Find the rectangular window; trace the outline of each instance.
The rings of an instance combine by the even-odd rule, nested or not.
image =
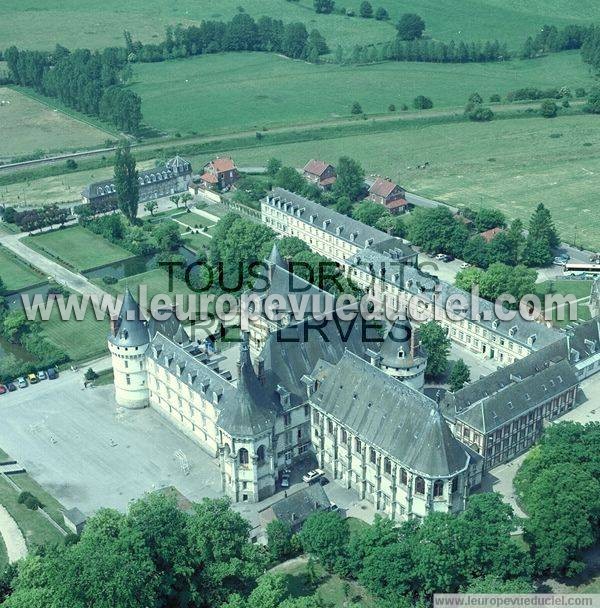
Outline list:
[[[307,403],[304,407],[304,411],[305,417],[309,417],[310,409],[309,405]]]
[[[355,440],[355,451],[359,453],[361,453],[362,449],[362,445],[360,440],[357,437]]]
[[[376,451],[372,448],[370,448],[370,462],[374,464],[376,464],[377,460],[377,456]]]
[[[291,416],[289,413],[285,413],[284,416],[284,424],[285,426],[289,426],[291,423]]]

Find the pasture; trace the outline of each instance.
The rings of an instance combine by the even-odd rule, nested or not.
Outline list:
[[[389,176],[412,192],[460,206],[465,205],[476,209],[482,206],[498,207],[510,218],[528,219],[535,205],[541,201],[550,209],[563,238],[568,242],[600,250],[600,211],[597,193],[600,187],[600,125],[593,114],[546,119],[539,117],[497,120],[490,123],[454,123],[434,125],[421,125],[413,123],[398,131],[258,148],[231,152],[240,166],[264,165],[269,158],[278,157],[287,165],[302,166],[309,158],[321,158],[334,162],[342,155],[354,157],[362,163],[367,172]],[[430,165],[425,169],[417,169],[427,161]]]
[[[82,271],[132,257],[132,253],[120,247],[84,228],[78,225],[72,227],[27,237],[22,240],[25,244],[62,264]]]
[[[577,51],[547,56],[536,60],[481,64],[443,64],[390,62],[363,66],[315,65],[263,53],[237,53],[196,57],[176,61],[135,65],[132,87],[141,97],[145,123],[156,129],[169,133],[210,135],[242,131],[259,131],[264,128],[348,118],[353,101],[358,101],[366,114],[386,114],[391,103],[395,105],[398,114],[403,103],[412,108],[413,99],[418,95],[425,95],[433,99],[434,109],[463,108],[470,94],[476,90],[487,100],[491,94],[499,94],[503,97],[511,90],[523,87],[590,87],[593,82]]]
[[[282,0],[221,0],[217,3],[207,0],[184,0],[174,3],[167,3],[156,0],[134,0],[124,3],[114,0],[105,0],[100,11],[95,3],[66,0],[58,3],[47,0],[4,0],[0,5],[0,38],[6,47],[14,44],[23,46],[23,41],[27,41],[27,48],[50,49],[57,43],[70,47],[99,48],[123,44],[123,29],[129,29],[134,37],[145,42],[156,42],[162,38],[166,25],[196,25],[204,19],[227,20],[237,13],[240,7],[255,18],[265,15],[276,16],[286,22],[303,21],[309,29],[318,28],[327,39],[333,50],[338,43],[344,46],[381,42],[394,36],[393,24],[403,12],[417,12],[426,20],[428,37],[440,40],[486,40],[495,38],[508,42],[512,48],[519,48],[528,35],[533,35],[546,23],[561,26],[573,23],[593,23],[600,15],[600,8],[594,0],[527,0],[462,0],[460,6],[453,0],[409,0],[399,3],[394,0],[372,0],[373,7],[385,6],[391,17],[390,22],[335,15],[319,15],[314,12],[312,0],[293,2]],[[337,0],[336,5],[357,11],[361,0]]]
[[[38,101],[7,87],[0,87],[0,124],[2,124],[2,136],[0,140],[0,160],[8,161],[12,158],[37,151],[50,152],[67,151],[102,146],[108,135],[91,125],[71,117],[56,109],[49,107]]]

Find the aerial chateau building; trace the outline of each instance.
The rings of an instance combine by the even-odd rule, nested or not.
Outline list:
[[[278,491],[283,473],[318,463],[335,482],[352,489],[382,512],[398,520],[423,517],[432,511],[455,512],[462,510],[470,491],[480,485],[483,472],[517,456],[532,445],[548,422],[575,406],[579,382],[600,369],[600,318],[560,331],[522,319],[508,323],[483,315],[472,322],[445,317],[440,321],[452,339],[499,364],[497,371],[437,400],[431,399],[423,390],[427,353],[420,344],[418,329],[402,315],[414,305],[427,321],[438,298],[449,298],[456,289],[419,270],[417,255],[406,243],[284,191],[277,190],[262,202],[262,219],[281,234],[297,236],[331,259],[375,298],[391,298],[399,317],[382,334],[380,325],[358,318],[351,322],[335,308],[330,295],[294,275],[275,245],[265,263],[266,275],[256,281],[252,290],[259,300],[272,293],[291,298],[298,291],[314,296],[314,307],[333,314],[325,321],[315,318],[316,308],[308,307],[301,318],[291,318],[292,307],[275,322],[260,314],[250,320],[239,349],[237,371],[221,369],[225,357],[190,340],[172,310],[162,321],[146,318],[129,292],[125,294],[120,314],[112,322],[108,342],[113,361],[116,403],[127,408],[152,407],[215,458],[219,465],[223,492],[237,502],[258,502]],[[480,302],[481,312],[489,311],[489,303]]]
[[[139,201],[143,202],[187,191],[192,175],[191,163],[177,155],[165,163],[151,169],[138,171],[139,193]],[[117,191],[113,179],[91,183],[85,187],[81,193],[83,203],[114,203],[117,199]]]

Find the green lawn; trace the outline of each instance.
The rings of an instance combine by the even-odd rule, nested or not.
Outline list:
[[[477,91],[487,99],[492,94],[506,95],[508,91],[522,87],[582,86],[590,88],[592,80],[577,51],[555,54],[536,60],[481,64],[437,64],[389,62],[363,66],[314,65],[266,53],[235,53],[197,57],[167,62],[135,65],[132,88],[141,95],[144,120],[153,127],[165,132],[212,134],[318,121],[349,116],[352,103],[357,100],[367,114],[387,112],[390,104],[411,106],[413,99],[421,94],[431,97],[435,108],[463,107],[472,91]],[[216,86],[207,87],[206,82],[216,82]]]
[[[371,608],[376,605],[374,599],[356,582],[350,581],[347,589],[348,595],[344,592],[344,581],[337,576],[327,574],[319,564],[315,564],[315,570],[319,579],[316,585],[311,585],[307,577],[307,567],[305,561],[297,560],[291,560],[276,567],[273,571],[285,575],[291,597],[300,597],[313,594],[320,598],[324,605],[334,608],[342,608],[349,605],[349,601],[353,601],[353,606],[364,608]]]
[[[65,321],[61,320],[56,307],[54,307],[50,319],[42,322],[43,335],[66,352],[73,361],[79,361],[86,360],[107,354],[107,337],[109,329],[109,323],[108,318],[101,320],[96,320],[92,307],[90,305],[83,320],[79,321],[74,318]]]
[[[148,296],[148,301],[158,294],[168,294],[172,295],[179,294],[188,294],[193,293],[186,285],[184,281],[176,278],[173,279],[173,290],[169,292],[169,278],[166,270],[158,268],[143,273],[122,279],[114,287],[118,293],[122,293],[127,285],[139,302],[139,289],[140,285],[145,286]]]
[[[24,243],[61,263],[82,271],[132,257],[132,253],[118,246],[80,226],[75,226],[64,229],[23,238]]]
[[[5,291],[13,291],[20,290],[28,286],[45,280],[44,276],[30,268],[26,264],[5,248],[0,246],[0,277],[4,285]]]
[[[94,126],[73,118],[17,91],[4,87],[0,87],[0,120],[3,125],[3,135],[0,139],[0,159],[8,160],[19,155],[29,154],[35,151],[54,152],[98,147],[102,146],[109,135]]]
[[[335,162],[342,154],[354,157],[362,163],[367,172],[391,176],[410,191],[453,204],[473,207],[489,206],[501,209],[510,218],[518,217],[527,221],[535,205],[542,202],[550,209],[563,240],[600,251],[600,209],[598,202],[600,147],[600,122],[592,114],[545,119],[540,117],[499,120],[484,124],[468,123],[429,125],[409,124],[397,131],[257,148],[232,152],[239,166],[264,165],[270,157],[276,157],[293,166],[302,166],[309,158],[322,158]],[[427,160],[430,165],[425,169],[416,168]]]
[[[388,23],[365,19],[315,14],[312,0],[289,2],[285,0],[221,0],[218,4],[207,0],[182,0],[176,3],[165,3],[158,0],[131,0],[125,4],[116,0],[106,0],[100,13],[95,4],[66,0],[58,3],[47,0],[4,0],[0,5],[0,38],[5,48],[13,44],[30,48],[49,49],[58,43],[72,47],[96,48],[123,44],[122,32],[125,23],[135,38],[148,42],[156,42],[163,38],[165,25],[198,24],[204,19],[227,20],[238,12],[239,6],[256,18],[262,15],[275,16],[285,21],[303,21],[309,28],[319,28],[334,49],[336,44],[372,43],[390,38],[394,33],[393,24],[403,12],[418,12],[427,22],[427,34],[436,39],[486,40],[496,38],[518,48],[527,35],[532,35],[545,23],[561,26],[572,23],[591,23],[600,16],[598,4],[592,0],[530,0],[523,2],[516,0],[438,0],[377,0],[372,2],[374,7],[385,6],[393,19]],[[336,5],[357,10],[362,0],[338,0]]]
[[[60,543],[63,537],[42,515],[29,509],[22,504],[17,503],[18,493],[4,479],[0,478],[0,502],[9,512],[14,519],[24,535],[27,545],[31,548],[38,545],[46,545]],[[47,498],[51,498],[44,492],[33,492],[39,497],[44,505]],[[19,484],[20,480],[16,477],[14,480]],[[30,483],[35,483],[32,479]]]
[[[184,238],[186,245],[194,251],[198,251],[203,249],[204,247],[208,247],[212,239],[204,234],[199,233],[199,234],[186,235]]]
[[[576,320],[581,321],[588,321],[591,317],[590,309],[587,304],[589,300],[592,285],[592,281],[580,280],[556,280],[554,281],[547,281],[539,285],[541,295],[546,293],[572,295],[577,300],[584,299],[580,302],[577,302],[577,319],[569,320],[568,310],[563,310],[564,319],[558,320],[558,314],[557,306],[553,307],[552,316],[553,323],[559,327],[564,327]]]

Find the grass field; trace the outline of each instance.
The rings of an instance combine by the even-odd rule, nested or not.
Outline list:
[[[118,246],[80,226],[73,226],[66,229],[43,233],[38,235],[26,237],[22,240],[25,244],[62,263],[82,271],[132,257],[130,252]]]
[[[486,99],[492,94],[506,95],[508,91],[527,86],[546,87],[556,86],[589,87],[592,80],[577,51],[552,55],[536,60],[483,64],[462,64],[458,65],[390,62],[363,66],[315,65],[263,53],[238,53],[199,57],[161,63],[135,65],[132,88],[141,95],[144,120],[153,127],[168,133],[195,134],[213,134],[311,122],[349,116],[352,103],[357,100],[366,114],[388,112],[388,106],[393,103],[399,111],[402,104],[412,107],[413,98],[421,94],[431,97],[435,108],[462,108],[471,92],[477,91]]]
[[[234,156],[239,166],[264,165],[270,157],[276,157],[293,166],[302,166],[309,158],[322,158],[334,162],[343,154],[359,159],[367,171],[389,176],[411,191],[456,205],[466,205],[476,209],[482,206],[498,207],[510,218],[518,217],[527,220],[536,204],[542,201],[550,210],[565,241],[600,250],[600,211],[597,193],[600,186],[600,124],[594,116],[583,115],[545,119],[537,117],[493,121],[487,124],[465,123],[430,125],[411,124],[406,129],[382,134],[365,135],[235,151]],[[426,170],[415,168],[426,161],[430,163]]]
[[[13,254],[0,245],[0,275],[6,291],[15,291],[20,290],[28,286],[45,280],[44,276],[35,272]]]
[[[14,90],[4,87],[0,87],[0,122],[3,126],[0,141],[0,160],[9,160],[15,156],[32,153],[36,151],[51,152],[100,147],[107,138],[107,133],[85,123],[70,117]]]
[[[82,361],[107,354],[107,344],[106,340],[109,329],[109,323],[108,318],[104,320],[96,320],[92,307],[90,306],[83,320],[79,321],[73,318],[66,321],[62,320],[58,313],[58,309],[54,307],[50,319],[41,322],[42,332],[45,337],[67,353],[72,361]]]
[[[101,11],[92,3],[64,0],[58,4],[49,0],[4,0],[0,5],[0,37],[5,48],[13,44],[39,49],[50,49],[57,43],[72,47],[96,48],[123,44],[123,27],[130,30],[135,38],[154,43],[163,37],[165,25],[197,24],[203,19],[228,19],[237,13],[239,6],[256,18],[262,15],[276,16],[286,21],[302,21],[310,28],[318,28],[334,49],[337,44],[371,43],[389,39],[394,33],[392,25],[403,12],[417,12],[426,20],[428,36],[443,40],[484,40],[497,38],[517,49],[528,35],[532,35],[545,23],[561,26],[572,23],[591,23],[600,16],[600,7],[592,0],[527,0],[462,0],[460,6],[453,0],[382,0],[372,2],[374,7],[385,6],[393,19],[388,23],[331,15],[316,15],[312,0],[289,2],[285,0],[221,0],[218,4],[207,0],[182,0],[176,3],[165,3],[158,0],[131,0],[125,4],[116,0],[106,0]],[[336,5],[357,10],[361,0],[337,0]]]

